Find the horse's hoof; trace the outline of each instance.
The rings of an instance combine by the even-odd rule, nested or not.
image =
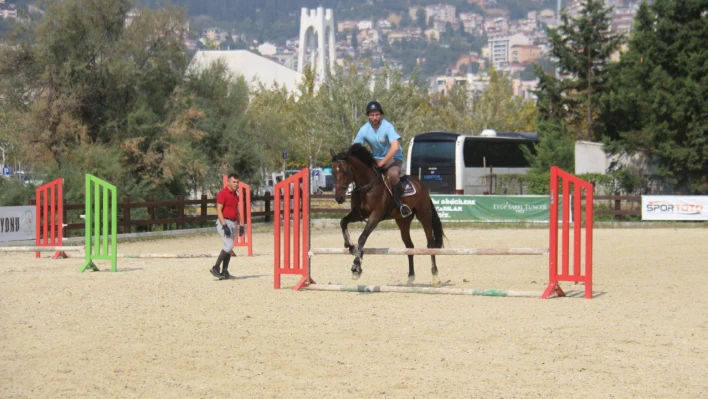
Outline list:
[[[357,280],[361,277],[361,273],[353,272],[352,273],[352,280]]]
[[[410,276],[409,275],[408,280],[406,285],[408,286],[412,286],[413,283],[415,279],[415,276]]]
[[[441,285],[441,283],[436,274],[433,278],[432,286],[435,288],[439,288]]]
[[[355,247],[353,246],[349,246],[347,247],[349,251],[349,252],[351,255],[355,255]]]

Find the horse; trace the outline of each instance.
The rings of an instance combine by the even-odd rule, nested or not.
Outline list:
[[[347,189],[352,182],[355,186],[351,193],[351,211],[340,222],[345,246],[355,258],[351,267],[352,279],[356,280],[360,278],[362,271],[363,248],[370,234],[383,219],[394,219],[399,229],[406,248],[414,248],[410,235],[410,227],[414,216],[420,221],[424,229],[428,248],[442,248],[444,235],[442,223],[430,197],[428,189],[415,178],[407,176],[410,183],[415,189],[416,193],[411,196],[403,196],[403,202],[412,210],[412,214],[405,218],[400,213],[399,208],[395,203],[388,180],[384,173],[376,168],[376,162],[370,151],[361,144],[357,143],[338,154],[330,149],[333,165],[332,170],[335,189],[335,201],[340,204],[344,203]],[[366,225],[356,244],[352,242],[348,229],[349,222],[365,221]],[[440,286],[435,256],[431,254],[432,270],[432,284],[435,288]],[[407,285],[411,285],[415,278],[413,255],[408,255],[409,271]]]

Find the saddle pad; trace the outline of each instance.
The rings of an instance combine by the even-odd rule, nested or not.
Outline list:
[[[416,190],[414,185],[411,182],[408,177],[409,176],[402,176],[400,179],[401,183],[403,183],[404,193],[403,191],[403,196],[411,196],[416,194]]]

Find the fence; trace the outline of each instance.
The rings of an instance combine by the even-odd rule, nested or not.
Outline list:
[[[121,233],[129,233],[141,228],[150,231],[157,226],[161,226],[161,230],[181,229],[188,225],[203,227],[216,220],[216,214],[208,212],[215,207],[215,199],[202,195],[200,199],[190,200],[186,199],[182,196],[178,196],[176,200],[166,201],[155,201],[153,197],[149,197],[144,201],[133,202],[130,196],[125,196],[118,205],[118,225]],[[610,215],[619,220],[624,217],[631,216],[641,217],[641,196],[604,195],[594,197],[594,215]],[[80,217],[85,208],[85,204],[67,204],[63,198],[63,211],[60,219],[66,224],[64,231],[66,236],[83,234],[84,222]],[[349,211],[347,207],[327,207],[326,204],[334,204],[334,195],[311,195],[313,206],[311,210],[312,214],[343,214]],[[251,213],[252,218],[262,218],[266,222],[271,222],[273,218],[273,196],[268,191],[262,196],[251,195],[251,203],[256,204],[260,203],[263,210],[256,210]],[[32,198],[28,205],[36,205],[36,201]],[[72,230],[76,234],[69,234]]]
[[[621,220],[625,216],[632,216],[641,217],[641,196],[637,195],[633,196],[623,196],[616,192],[615,195],[601,195],[593,197],[596,207],[594,211],[594,215],[611,215],[617,220]],[[602,209],[607,202],[608,200],[610,209]],[[600,210],[596,205],[600,204]],[[635,202],[638,206],[633,206]]]

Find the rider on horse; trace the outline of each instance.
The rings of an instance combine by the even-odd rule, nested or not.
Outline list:
[[[361,127],[353,142],[361,144],[368,143],[376,160],[378,168],[385,170],[391,185],[391,189],[394,201],[398,204],[400,212],[403,217],[407,217],[411,215],[412,211],[407,205],[403,204],[402,198],[403,194],[403,187],[399,176],[404,160],[400,142],[401,136],[396,132],[394,127],[390,122],[383,118],[384,112],[380,103],[376,101],[370,101],[366,107],[366,113],[369,121]]]

